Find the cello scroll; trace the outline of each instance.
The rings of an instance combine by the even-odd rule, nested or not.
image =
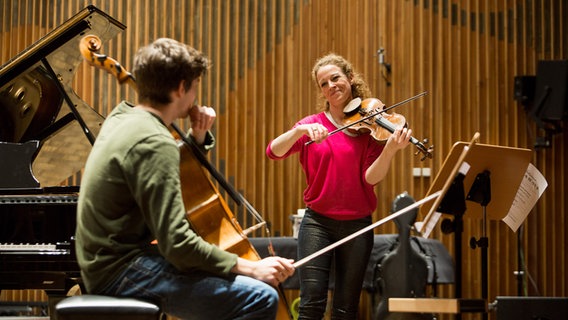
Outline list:
[[[89,65],[106,70],[116,77],[120,84],[127,84],[136,90],[136,83],[134,78],[131,73],[124,68],[115,60],[105,55],[97,53],[102,46],[100,38],[94,35],[87,35],[80,40],[80,51],[85,60]]]

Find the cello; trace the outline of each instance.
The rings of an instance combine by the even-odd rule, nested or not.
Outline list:
[[[242,258],[254,261],[261,260],[260,256],[248,239],[247,233],[263,226],[269,231],[261,217],[248,202],[227,183],[219,172],[212,166],[196,144],[191,139],[187,138],[183,132],[176,124],[172,123],[170,131],[177,142],[180,153],[180,174],[182,197],[186,212],[186,217],[189,221],[193,230],[206,241],[226,251],[236,254]],[[128,83],[136,92],[137,88],[133,75],[125,70],[117,61],[104,55],[97,53],[101,47],[101,41],[97,36],[87,35],[81,39],[79,46],[83,57],[89,65],[100,68],[107,71],[116,77],[120,84]],[[208,172],[216,179],[239,205],[244,203],[252,214],[261,222],[247,230],[243,230],[213,182],[209,179]],[[282,289],[281,285],[277,288],[279,293],[279,302],[276,320],[293,319]],[[271,244],[268,251],[273,254]]]

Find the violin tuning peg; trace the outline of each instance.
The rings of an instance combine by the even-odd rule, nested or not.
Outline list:
[[[427,153],[422,152],[422,158],[421,156],[420,161],[424,161],[428,156],[429,158],[429,154]],[[415,156],[421,154],[421,151],[416,151],[414,154]]]

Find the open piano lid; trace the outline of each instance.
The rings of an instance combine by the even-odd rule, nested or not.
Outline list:
[[[21,146],[24,160],[32,160],[25,163],[13,155],[0,154],[0,189],[37,188],[41,186],[57,186],[82,169],[103,121],[103,117],[90,107],[76,95],[72,88],[73,77],[83,58],[79,50],[80,39],[88,34],[95,34],[104,42],[117,35],[125,26],[91,4],[0,67],[0,147],[10,145],[9,153]],[[30,171],[32,182],[27,182],[24,176],[8,165],[27,166]]]

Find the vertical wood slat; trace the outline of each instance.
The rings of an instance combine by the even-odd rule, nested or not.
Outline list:
[[[561,0],[539,1],[466,1],[448,0],[430,1],[408,0],[404,1],[338,0],[334,6],[323,0],[179,1],[120,0],[111,2],[95,0],[91,2],[127,25],[126,31],[103,45],[104,54],[117,58],[128,69],[138,48],[161,36],[172,37],[194,46],[212,57],[213,67],[203,80],[199,102],[216,108],[219,117],[214,127],[219,144],[209,157],[218,168],[270,223],[273,234],[292,235],[292,227],[288,217],[301,207],[304,178],[296,157],[281,161],[269,161],[263,153],[269,140],[293,125],[296,120],[315,111],[317,93],[309,74],[315,59],[327,52],[334,51],[347,57],[368,81],[373,93],[389,105],[422,91],[428,91],[428,96],[398,109],[406,117],[417,138],[428,137],[435,146],[434,159],[421,162],[412,155],[411,147],[399,154],[386,179],[376,187],[380,206],[374,214],[375,220],[385,216],[395,195],[406,190],[417,199],[423,197],[454,141],[469,141],[474,131],[481,131],[483,143],[530,148],[539,130],[512,97],[514,76],[536,74],[537,59],[568,59],[566,4]],[[567,256],[564,244],[568,243],[566,191],[567,132],[553,136],[550,148],[535,149],[532,163],[546,176],[549,186],[519,233],[527,270],[537,287],[526,280],[524,291],[530,294],[566,296],[568,283],[565,273]],[[4,63],[88,4],[79,0],[68,2],[18,0],[1,2],[0,63]],[[517,235],[498,221],[489,221],[490,300],[497,295],[516,295],[518,282],[512,273],[517,269]],[[104,116],[122,99],[135,100],[134,92],[118,85],[109,75],[82,65],[74,82],[79,96]],[[480,249],[472,250],[465,244],[454,244],[452,236],[435,229],[433,237],[441,240],[452,254],[456,245],[461,245],[464,253],[464,290],[469,297],[480,296]],[[480,236],[481,221],[466,221],[464,240]],[[376,61],[376,52],[382,46],[386,51],[386,60],[393,68],[389,75]],[[412,177],[412,167],[432,169],[432,177]],[[244,228],[255,222],[235,205]],[[394,225],[388,224],[375,230],[381,233],[397,233]],[[438,292],[443,296],[453,295],[452,286],[445,286]],[[179,121],[186,128],[188,121]],[[389,87],[383,75],[392,83]]]

